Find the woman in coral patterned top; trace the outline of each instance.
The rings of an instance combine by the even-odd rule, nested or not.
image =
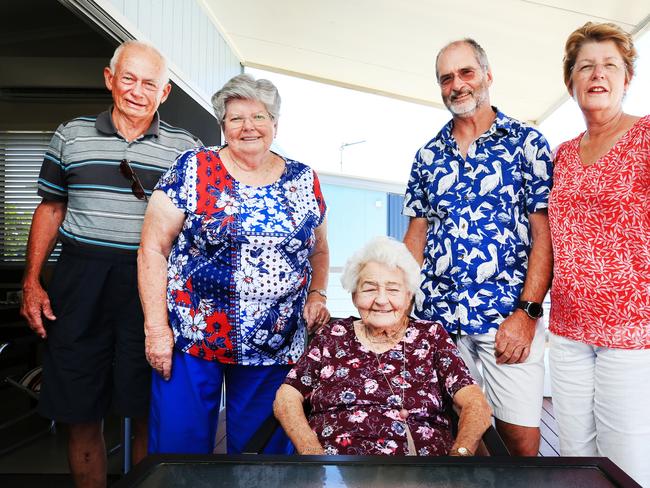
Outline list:
[[[551,337],[551,366],[554,406],[560,429],[561,454],[572,456],[608,456],[644,486],[650,486],[650,418],[647,411],[650,398],[650,117],[639,118],[623,113],[621,103],[633,74],[635,53],[630,36],[616,25],[588,23],[571,34],[566,44],[564,70],[567,88],[582,110],[587,128],[586,132],[560,146],[555,157],[554,183],[549,202],[549,216],[555,259],[550,323]]]
[[[277,395],[273,410],[300,454],[379,455],[471,455],[475,450],[482,434],[490,423],[490,409],[481,391],[469,374],[455,346],[441,324],[408,318],[413,296],[419,285],[419,266],[403,244],[385,237],[371,242],[348,262],[342,277],[344,287],[353,292],[353,300],[361,319],[351,317],[326,326],[311,342],[306,353],[290,373]],[[452,404],[460,409],[459,431],[456,439],[452,438],[450,411]],[[312,405],[308,419],[304,416],[303,401]]]

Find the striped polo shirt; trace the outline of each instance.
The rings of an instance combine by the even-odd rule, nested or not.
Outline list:
[[[65,245],[84,246],[96,249],[112,250],[132,253],[138,250],[146,203],[136,198],[131,189],[132,182],[121,174],[119,167],[122,160],[126,159],[137,174],[148,196],[160,177],[182,152],[201,145],[200,141],[187,131],[169,125],[161,121],[157,112],[151,125],[143,135],[131,142],[127,141],[119,134],[112,121],[110,110],[93,117],[80,117],[58,126],[45,155],[38,181],[38,194],[46,200],[66,202],[67,212],[59,231],[59,238]]]

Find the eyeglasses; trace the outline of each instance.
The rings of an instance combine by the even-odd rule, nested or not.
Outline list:
[[[572,68],[576,73],[582,76],[588,76],[592,75],[598,66],[601,66],[606,73],[611,74],[616,73],[623,68],[616,63],[610,62],[602,63],[596,63],[586,62],[583,64],[576,65]]]
[[[131,189],[134,196],[140,200],[148,201],[146,193],[143,187],[137,174],[126,159],[123,159],[120,164],[119,169],[122,176],[132,182]]]
[[[251,121],[254,126],[258,127],[266,125],[270,121],[274,118],[269,114],[261,112],[253,115],[252,116],[246,117],[239,115],[226,116],[223,121],[233,128],[238,128],[242,127],[247,119]]]

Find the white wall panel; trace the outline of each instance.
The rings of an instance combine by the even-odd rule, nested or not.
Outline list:
[[[175,67],[180,70],[186,82],[195,88],[203,101],[209,103],[211,95],[229,79],[242,71],[239,59],[232,51],[216,27],[210,20],[196,0],[105,0],[118,12],[150,42],[157,46]]]

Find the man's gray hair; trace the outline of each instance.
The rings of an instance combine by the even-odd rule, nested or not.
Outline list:
[[[234,99],[251,100],[262,103],[275,122],[278,120],[280,111],[281,99],[278,91],[274,84],[268,80],[264,79],[255,80],[255,78],[248,74],[241,74],[232,78],[218,91],[213,95],[211,101],[217,118],[223,129],[226,110],[226,106],[229,101]]]
[[[110,60],[109,65],[110,71],[115,75],[115,70],[120,57],[123,51],[127,47],[138,47],[152,52],[159,57],[163,65],[163,83],[169,83],[169,73],[167,61],[160,51],[153,45],[147,42],[136,40],[126,40],[116,48],[112,57]]]
[[[459,40],[453,41],[444,46],[438,53],[435,60],[436,78],[439,82],[438,61],[443,52],[449,48],[461,44],[467,44],[473,49],[477,62],[485,73],[490,69],[488,58],[486,52],[478,42],[471,38],[465,38]]]
[[[402,270],[405,276],[407,288],[414,295],[418,292],[420,283],[420,266],[404,244],[390,237],[380,236],[374,238],[350,257],[346,263],[340,280],[343,288],[352,293],[356,292],[360,273],[366,264],[374,262],[393,268],[398,268]]]

